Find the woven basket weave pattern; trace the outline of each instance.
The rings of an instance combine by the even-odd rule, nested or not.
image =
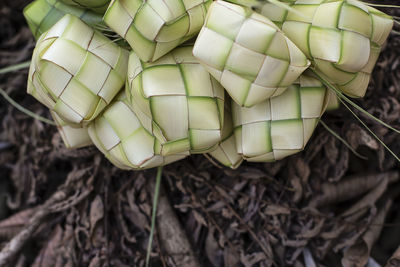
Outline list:
[[[189,39],[197,34],[204,22],[208,7],[213,0],[199,0],[195,1],[173,0],[166,1],[156,0],[149,1],[137,0],[114,0],[104,16],[104,21],[116,32],[126,40],[141,60],[148,62],[156,60],[164,55],[180,44]]]
[[[91,25],[96,25],[102,23],[102,18],[100,15],[86,9],[75,6],[69,6],[65,4],[59,0],[37,0],[28,5],[24,10],[24,15],[31,30],[36,39],[38,39],[42,33],[46,32],[49,29],[59,20],[66,14],[68,13],[78,17],[87,23]]]
[[[132,104],[128,102],[125,96],[125,92],[121,92],[118,98],[111,104],[105,110],[94,122],[89,125],[89,134],[93,142],[99,150],[103,152],[108,159],[116,166],[123,169],[145,169],[167,164],[182,159],[190,153],[181,153],[165,157],[160,155],[160,145],[156,138],[141,125],[132,108]]]
[[[220,141],[223,122],[224,90],[218,82],[213,79],[191,54],[192,46],[188,46],[176,49],[154,63],[144,63],[132,52],[129,59],[128,72],[127,94],[134,107],[135,111],[144,127],[150,132],[161,142],[163,147],[162,151],[163,155],[187,151],[194,153],[202,153],[214,149],[215,145]]]
[[[31,65],[28,84],[28,92],[35,96],[40,101],[58,114],[65,121],[76,124],[87,123],[95,118],[113,98],[124,84],[126,75],[128,52],[121,48],[105,37],[93,30],[74,16],[67,15],[46,33],[41,36],[35,49]],[[80,28],[83,33],[77,36],[73,33],[75,28]]]
[[[302,75],[296,83],[292,85],[282,94],[250,108],[243,108],[234,103],[232,107],[234,128],[238,152],[248,161],[275,161],[298,152],[304,149],[326,107],[329,96],[327,89],[316,79],[306,75]]]
[[[301,0],[290,4],[293,9],[300,12],[303,16],[287,10],[267,4],[258,11],[278,24],[287,35],[314,63],[319,71],[348,95],[354,97],[362,97],[365,93],[370,79],[370,75],[378,57],[381,47],[391,30],[393,23],[391,18],[377,10],[358,1],[350,0],[328,1],[324,0],[314,1],[305,1]]]
[[[202,29],[196,41],[193,53],[207,69],[226,89],[235,102],[242,106],[248,107],[280,94],[299,77],[302,72],[309,66],[309,62],[301,51],[268,19],[243,7],[225,2],[219,1],[213,3],[207,16],[205,25]]]

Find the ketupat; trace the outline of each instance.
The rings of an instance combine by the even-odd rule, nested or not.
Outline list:
[[[65,4],[59,0],[35,0],[24,8],[23,14],[27,22],[29,27],[36,39],[38,39],[42,33],[46,32],[49,29],[55,24],[66,14],[71,14],[78,17],[90,25],[94,26],[102,24],[102,19],[101,15],[95,13],[89,10],[74,6],[69,6]]]
[[[118,58],[119,88],[125,80],[120,77],[126,75],[127,51],[117,47],[114,42],[98,34],[100,41],[94,48],[103,50],[105,58],[96,60],[101,54],[89,52],[74,52],[74,48],[87,41],[87,34],[74,32],[72,28],[79,24],[91,35],[97,35],[94,31],[74,17],[60,27],[48,40],[48,32],[39,41],[34,53],[28,81],[28,91],[51,109],[66,145],[72,147],[84,143],[88,136],[80,127],[89,124],[91,128],[91,137],[96,145],[116,166],[126,169],[142,169],[166,164],[183,158],[192,153],[208,153],[224,165],[233,168],[239,166],[243,159],[250,161],[275,161],[302,150],[310,137],[332,94],[309,73],[304,74],[284,92],[283,82],[293,81],[311,64],[301,50],[268,19],[240,6],[218,1],[212,4],[205,26],[196,42],[193,53],[201,58],[205,67],[220,80],[239,104],[250,108],[244,108],[233,104],[234,128],[233,136],[229,112],[223,112],[224,100],[223,87],[205,70],[193,56],[191,46],[177,48],[155,62],[147,64],[131,51],[126,88],[127,99],[122,92],[116,101],[111,102],[111,94],[116,94],[118,90],[110,92],[108,101],[103,101],[102,96],[87,102],[85,96],[91,96],[96,89],[88,88],[94,84],[99,91],[99,78],[106,77],[99,66],[114,56]],[[179,36],[179,41],[153,42],[147,47],[148,42],[142,40],[140,49],[153,60],[189,37],[178,30],[177,35],[172,32],[182,26],[187,27],[196,32],[202,23],[186,24],[182,22],[192,19],[191,12],[196,13],[202,22],[205,18],[205,13],[211,1],[192,1],[192,8],[169,24],[165,22],[156,36],[173,39]],[[154,1],[121,1],[113,0],[106,15],[113,23],[120,22],[117,14],[130,16],[127,8],[137,4],[138,9],[130,9],[135,16],[151,5],[156,5],[160,13],[164,4],[181,3],[186,9],[190,4],[173,0],[161,3]],[[372,44],[367,66],[371,71],[379,53]],[[49,61],[48,51],[53,49],[53,59],[63,58],[66,65],[61,68]],[[267,87],[254,89],[256,82],[261,81],[276,82],[274,89]],[[56,40],[62,39],[68,48],[73,49],[64,51],[52,48]],[[320,60],[307,54],[319,71],[323,70]],[[299,0],[293,6],[301,6],[300,2],[321,4],[321,0]],[[138,22],[132,18],[124,27],[128,32]],[[224,68],[219,72],[211,66],[219,59]],[[375,20],[388,24],[383,16],[374,11]],[[70,77],[64,88],[60,85],[60,77]],[[355,58],[349,58],[348,62],[353,63],[361,56],[357,53]],[[354,1],[334,0],[332,2],[359,3]],[[80,85],[68,91],[71,82]],[[373,39],[386,39],[385,33]],[[67,74],[71,67],[75,67],[75,73]],[[169,9],[170,15],[181,11]],[[76,108],[63,114],[69,106]],[[263,77],[260,70],[271,76]],[[223,72],[231,73],[222,79]],[[264,66],[268,59],[272,65]],[[281,21],[280,26],[284,27],[286,21]],[[264,103],[258,102],[273,96]],[[220,44],[221,40],[226,41],[225,46]],[[262,60],[262,65],[253,63]],[[73,53],[82,55],[74,58]],[[147,16],[150,21],[155,16]],[[150,27],[150,32],[155,33],[154,29]],[[120,67],[125,64],[125,71]],[[99,118],[92,122],[99,113]],[[78,111],[81,117],[75,116]],[[341,87],[336,80],[335,85]],[[260,53],[262,47],[266,50]]]
[[[356,0],[297,0],[287,4],[298,13],[268,3],[255,7],[259,12],[278,24],[287,35],[313,62],[319,71],[342,91],[352,97],[363,97],[368,86],[371,73],[379,55],[381,47],[387,38],[393,26],[393,19],[389,16],[376,9]]]
[[[107,106],[122,87],[125,81],[128,57],[128,51],[119,47],[110,40],[94,30],[74,16],[67,14],[48,31],[41,36],[33,53],[28,80],[28,92],[51,110],[55,112],[66,122],[76,124],[86,124],[92,120]]]
[[[164,157],[160,155],[161,146],[155,137],[142,126],[133,110],[132,104],[128,102],[124,90],[117,97],[105,110],[102,114],[91,123],[88,128],[89,134],[93,142],[100,151],[104,153],[107,158],[116,166],[123,169],[145,169],[168,164],[186,157],[189,153],[180,153]]]
[[[130,53],[128,68],[128,81],[126,87],[128,99],[133,103],[134,110],[145,129],[152,133],[162,144],[161,155],[167,155],[188,151],[192,153],[205,153],[214,149],[221,138],[221,133],[223,125],[224,89],[198,62],[192,55],[192,46],[184,46],[176,49],[153,63],[146,63],[140,60],[134,52]]]
[[[206,21],[194,45],[193,54],[205,67],[225,88],[235,102],[242,106],[250,107],[267,99],[283,93],[286,88],[294,82],[310,63],[297,46],[290,40],[268,19],[245,7],[221,1],[215,1],[211,6],[207,15]]]
[[[127,41],[141,60],[147,62],[156,60],[187,40],[195,36],[199,31],[204,22],[208,6],[211,4],[212,0],[170,0],[166,1],[154,0],[113,0],[104,16],[104,20],[107,25]]]
[[[266,162],[279,160],[285,157],[296,153],[304,149],[326,107],[329,97],[328,89],[317,79],[312,76],[309,72],[305,72],[303,75],[281,95],[267,100],[250,108],[245,108],[233,103],[232,108],[232,112],[235,136],[238,153],[243,155],[245,160],[255,162]]]

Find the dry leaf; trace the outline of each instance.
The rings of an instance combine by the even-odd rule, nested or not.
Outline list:
[[[0,222],[0,238],[7,239],[11,238],[12,237],[18,233],[29,221],[33,214],[34,214],[35,208],[31,208],[31,209],[24,210],[17,213],[1,221]]]
[[[396,267],[400,266],[400,245],[390,258],[386,264],[385,267]]]
[[[90,210],[90,231],[91,235],[92,235],[96,225],[98,221],[100,221],[104,216],[104,205],[102,200],[100,196],[98,195],[96,195],[96,196],[92,202],[91,201]]]
[[[221,266],[222,256],[220,252],[221,251],[218,245],[218,242],[215,240],[214,235],[215,229],[212,227],[210,227],[207,236],[205,243],[205,250],[207,257],[214,267],[217,267]]]
[[[279,214],[289,215],[290,213],[290,209],[281,205],[273,204],[269,204],[271,205],[267,205],[263,212],[264,213],[268,215],[281,215]]]
[[[384,207],[381,208],[379,212],[374,218],[371,223],[367,231],[363,234],[361,238],[357,243],[350,247],[345,251],[342,259],[342,263],[344,267],[364,267],[367,263],[370,256],[370,252],[373,245],[379,236],[381,230],[386,216],[387,212],[391,206],[392,201],[387,201]]]
[[[344,217],[348,216],[356,212],[365,208],[373,206],[386,190],[387,188],[388,183],[388,179],[384,178],[377,186],[348,209],[344,212],[343,212],[341,216]]]
[[[193,212],[193,215],[196,221],[201,224],[205,226],[206,228],[208,225],[206,221],[202,215],[195,210],[191,211]]]
[[[58,225],[53,231],[47,243],[41,250],[39,254],[32,265],[32,267],[54,267],[56,264],[57,259],[60,255],[59,247],[63,245],[61,243],[63,232],[62,228]]]
[[[248,254],[244,255],[246,254],[241,253],[240,258],[241,263],[246,267],[252,267],[254,266],[261,261],[265,261],[270,263],[272,261],[267,259],[265,254],[261,252],[255,252],[257,253]]]
[[[311,200],[310,205],[312,207],[317,207],[327,205],[333,203],[345,201],[351,199],[364,193],[368,191],[373,188],[383,180],[387,178],[389,182],[393,182],[398,180],[399,176],[399,172],[389,172],[385,173],[353,176],[342,179],[339,183],[324,183],[322,186],[322,193]]]

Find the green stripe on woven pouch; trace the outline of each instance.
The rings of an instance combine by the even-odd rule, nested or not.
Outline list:
[[[102,19],[101,15],[95,13],[87,9],[85,9],[75,6],[70,6],[65,4],[59,0],[35,0],[24,8],[23,13],[29,27],[36,39],[38,39],[40,35],[48,30],[56,23],[66,14],[71,14],[78,17],[90,25],[97,26],[102,24]]]
[[[125,82],[128,59],[128,51],[119,47],[115,43],[91,28],[77,17],[67,14],[51,28],[39,38],[32,57],[28,80],[28,93],[32,93],[36,97],[51,110],[55,111],[62,119],[69,123],[85,125],[95,118],[120,90]]]
[[[300,75],[310,64],[303,52],[271,21],[267,18],[254,12],[249,8],[221,1],[215,1],[211,5],[204,24],[194,45],[193,54],[213,76],[227,91],[233,100],[241,106],[250,107],[268,99],[279,95],[300,76]]]
[[[159,143],[155,137],[142,126],[133,110],[132,105],[127,99],[124,90],[116,98],[88,127],[88,131],[91,139],[96,146],[113,164],[122,169],[137,170],[145,169],[165,165],[184,158],[189,154],[188,152],[175,154],[165,157],[160,155],[161,148]]]
[[[277,6],[271,7],[272,3],[257,6],[256,10],[280,25],[282,29],[287,35],[316,65],[318,71],[345,93],[352,97],[363,97],[368,87],[371,72],[379,54],[380,49],[387,38],[393,26],[393,18],[374,8],[359,1],[340,0],[334,1],[307,1],[300,0],[288,4],[290,8],[300,12],[302,16]]]
[[[212,0],[189,1],[177,0],[164,1],[154,0],[149,1],[139,0],[113,0],[104,16],[104,20],[106,24],[128,42],[132,48],[141,60],[147,62],[155,61],[179,45],[197,35],[204,22],[205,17]]]
[[[130,53],[128,68],[127,96],[132,103],[135,111],[144,127],[158,139],[162,147],[162,156],[187,151],[191,153],[203,153],[216,149],[216,144],[220,141],[223,124],[224,89],[198,62],[192,55],[192,46],[184,46],[175,49],[160,59],[152,63],[144,63],[134,52]]]
[[[290,155],[294,154],[304,149],[327,105],[330,95],[327,90],[318,79],[315,78],[310,71],[306,71],[299,79],[282,94],[249,108],[241,107],[233,102],[232,107],[232,111],[234,130],[237,150],[247,161],[266,162],[278,160]]]

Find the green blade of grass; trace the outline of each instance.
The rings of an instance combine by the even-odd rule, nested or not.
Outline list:
[[[331,134],[340,141],[355,155],[360,158],[364,160],[368,160],[368,158],[360,154],[345,140],[338,134],[326,124],[321,120],[320,121],[321,125]]]
[[[53,125],[55,126],[56,124],[52,121],[37,114],[25,108],[12,99],[1,87],[0,89],[0,94],[13,106],[20,111],[33,118],[48,124]]]
[[[340,100],[342,100],[341,102],[345,101],[346,102],[368,117],[369,118],[375,121],[393,131],[400,134],[400,130],[397,129],[391,126],[378,118],[371,114],[355,103],[347,97],[339,90],[328,81],[319,74],[316,70],[311,68],[311,69],[316,76],[329,88],[334,91]]]
[[[392,30],[391,32],[396,35],[400,35],[400,32],[395,30]]]
[[[343,100],[339,98],[339,99],[342,103],[352,114],[369,132],[373,135],[375,139],[379,141],[379,143],[400,163],[400,158],[382,141],[365,123],[357,116]]]
[[[363,2],[365,4],[369,6],[378,7],[394,8],[400,8],[400,6],[398,5],[393,5],[381,4],[377,4],[373,3]]]
[[[25,61],[27,62],[24,62],[7,67],[0,69],[0,74],[8,73],[9,72],[16,71],[21,69],[28,68],[30,65],[30,61]]]
[[[325,85],[336,93],[340,102],[347,108],[358,121],[362,124],[364,128],[368,130],[371,134],[398,162],[400,162],[400,158],[377,136],[355,113],[347,104],[349,104],[370,118],[376,121],[399,134],[400,132],[400,131],[392,127],[374,116],[366,111],[349,99],[333,85],[319,74],[317,70],[310,68],[313,72],[323,83]]]
[[[25,108],[12,99],[1,87],[0,90],[0,94],[13,106],[20,111],[33,118],[48,124],[52,125],[56,125],[53,121],[43,117]],[[31,62],[29,61],[25,61],[27,62],[24,62],[7,67],[0,69],[0,74],[4,74],[6,73],[15,71],[29,67]]]
[[[149,265],[150,257],[151,252],[155,226],[157,209],[161,182],[162,172],[163,168],[164,167],[160,166],[157,169],[156,182],[154,195],[153,202],[152,210],[151,227],[150,233],[148,247],[147,245],[146,262],[146,267],[150,266]]]

